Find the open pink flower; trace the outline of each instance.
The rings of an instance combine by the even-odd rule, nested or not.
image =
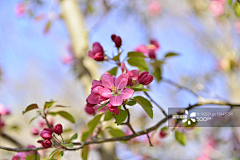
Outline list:
[[[88,52],[88,56],[96,60],[97,61],[103,61],[104,59],[104,52],[103,48],[100,43],[96,42],[94,42],[92,47],[94,48]]]
[[[136,52],[140,52],[149,57],[153,59],[157,58],[156,57],[156,52],[160,47],[160,45],[157,40],[153,39],[151,39],[150,42],[150,44],[146,45],[142,45],[138,46],[135,50]]]
[[[107,74],[102,75],[101,80],[104,87],[99,89],[100,96],[110,99],[110,104],[113,106],[119,106],[123,103],[123,99],[127,99],[131,98],[134,92],[135,91],[129,88],[124,88],[127,86],[128,80],[128,75],[127,73],[123,73],[117,78],[117,80],[115,76],[111,76]]]
[[[210,10],[214,15],[215,16],[217,17],[222,15],[224,12],[224,6],[225,0],[211,0],[210,3]]]
[[[17,3],[14,10],[15,10],[15,13],[17,17],[21,17],[22,15],[26,13],[26,11],[25,7],[23,3]]]

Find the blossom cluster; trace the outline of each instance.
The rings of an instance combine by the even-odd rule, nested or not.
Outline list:
[[[87,113],[92,114],[90,113],[95,113],[94,109],[90,109],[93,107],[97,105],[98,106],[105,104],[106,104],[107,107],[109,111],[114,113],[118,116],[119,112],[118,106],[121,106],[126,100],[131,98],[134,94],[134,90],[129,87],[140,84],[145,85],[147,85],[153,81],[153,76],[148,74],[150,73],[148,72],[142,72],[141,75],[137,69],[129,71],[126,68],[124,63],[122,63],[121,66],[123,73],[116,78],[114,75],[110,75],[109,73],[104,73],[101,77],[100,81],[96,80],[95,79],[92,83],[91,94],[88,96],[87,101],[86,109]]]
[[[11,159],[14,160],[25,160],[26,157],[31,154],[34,154],[34,151],[29,151],[27,152],[19,152]],[[27,148],[37,148],[33,145],[28,145]],[[38,151],[37,154],[39,155]]]
[[[45,140],[39,140],[36,142],[41,143],[41,145],[45,148],[49,148],[52,146],[52,142],[51,140],[56,137],[52,135],[54,134],[52,133],[58,134],[56,135],[61,135],[62,131],[63,133],[63,128],[61,124],[58,124],[54,126],[53,129],[49,128],[45,128],[41,131],[40,136]]]

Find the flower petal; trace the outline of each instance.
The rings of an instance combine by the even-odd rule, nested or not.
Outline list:
[[[99,94],[102,96],[106,98],[108,98],[112,97],[112,92],[107,88],[102,88],[100,89],[99,90]]]
[[[111,75],[107,74],[103,74],[101,77],[101,79],[102,83],[105,88],[109,88],[109,89],[114,85],[113,78],[112,79]]]
[[[128,80],[128,74],[127,73],[123,73],[116,79],[115,83],[115,87],[116,85],[117,89],[122,89],[126,87]]]
[[[134,90],[133,90],[129,88],[126,88],[120,92],[120,95],[122,99],[128,99],[132,97],[134,93]]]
[[[136,70],[132,70],[127,73],[135,80],[137,80],[139,76],[139,71],[135,69]]]
[[[113,106],[120,106],[123,102],[123,98],[122,100],[121,96],[112,96],[110,99],[110,104]]]
[[[99,95],[95,93],[92,93],[88,96],[87,101],[88,103],[92,104],[96,104],[100,103],[99,99],[98,95],[99,97]]]

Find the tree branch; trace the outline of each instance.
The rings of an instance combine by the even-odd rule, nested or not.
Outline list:
[[[127,109],[125,105],[123,105],[123,107],[125,110],[126,112],[127,110],[128,118],[127,116],[127,121],[128,122],[124,123],[123,124],[128,126],[133,133],[134,135],[136,133],[131,124],[130,123],[130,113],[128,109]]]
[[[160,109],[165,116],[167,116],[166,112],[162,109],[162,107],[155,102],[145,90],[144,93],[150,100],[152,102]]]
[[[87,145],[94,144],[99,144],[108,142],[123,141],[128,141],[136,137],[147,134],[150,132],[155,130],[169,119],[173,117],[171,116],[175,114],[180,114],[184,113],[185,110],[190,110],[198,106],[207,105],[211,105],[209,104],[216,105],[224,105],[232,107],[230,108],[236,107],[240,107],[240,104],[235,104],[220,100],[216,100],[200,98],[198,103],[192,104],[194,105],[189,105],[187,108],[183,109],[179,112],[169,115],[168,115],[157,123],[158,124],[153,125],[153,126],[146,129],[127,136],[112,138],[97,140],[89,141],[81,143],[79,142],[75,142],[74,145],[81,145],[81,146],[74,148],[68,148],[65,150],[69,151],[73,151],[81,149],[85,146]],[[4,147],[0,146],[0,149],[17,152],[31,151],[35,151],[39,150],[44,149],[43,147],[35,148],[21,148],[23,149],[16,148],[12,148]]]

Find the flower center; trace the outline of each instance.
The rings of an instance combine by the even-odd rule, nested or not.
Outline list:
[[[157,47],[155,45],[151,44],[150,44],[145,47],[150,50],[152,49],[155,49]]]
[[[117,87],[115,87],[114,85],[110,87],[112,91],[116,94],[117,92]]]

